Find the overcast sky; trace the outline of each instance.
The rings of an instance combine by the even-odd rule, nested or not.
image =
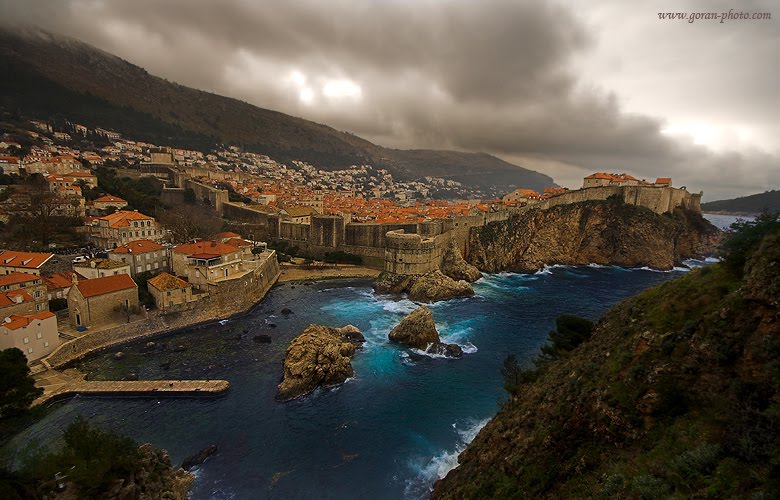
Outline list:
[[[780,121],[776,118],[780,107],[780,4],[767,0],[673,0],[661,1],[589,0],[526,1],[520,0],[285,0],[0,0],[0,20],[33,25],[80,39],[146,68],[150,73],[187,85],[236,98],[348,130],[384,146],[442,148],[488,152],[553,176],[559,184],[578,188],[584,175],[596,170],[628,172],[642,178],[673,177],[674,183],[704,194],[710,200],[780,188]],[[659,20],[658,12],[728,12],[771,13],[771,20]]]

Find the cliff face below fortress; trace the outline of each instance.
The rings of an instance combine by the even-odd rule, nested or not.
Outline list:
[[[512,217],[505,221],[494,222],[471,231],[467,261],[485,272],[513,271],[518,272],[533,272],[551,264],[578,265],[596,264],[635,267],[649,266],[658,269],[670,269],[684,259],[712,254],[720,238],[720,232],[697,213],[680,209],[672,213],[657,214],[646,208],[625,204],[618,200],[583,202],[557,206],[547,209],[533,209]]]
[[[596,326],[590,340],[525,374],[500,410],[458,458],[459,466],[436,484],[432,497],[458,499],[481,498],[776,498],[780,490],[780,318],[780,228],[751,246],[757,247],[742,269],[726,263],[703,268],[624,301],[607,314]],[[751,237],[741,238],[737,248],[751,244]]]

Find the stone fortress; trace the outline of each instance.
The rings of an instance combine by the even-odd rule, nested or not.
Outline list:
[[[466,215],[450,218],[411,223],[358,223],[350,221],[349,216],[313,215],[307,223],[294,222],[292,218],[260,206],[252,206],[228,201],[228,192],[195,180],[204,177],[217,180],[223,174],[204,169],[180,168],[165,164],[166,185],[163,195],[175,195],[187,188],[193,189],[200,200],[207,202],[224,218],[246,227],[250,239],[285,242],[315,257],[321,257],[328,252],[340,251],[360,256],[365,266],[399,274],[422,274],[438,269],[447,246],[454,241],[465,258],[469,254],[468,242],[471,229],[507,219],[513,215],[536,209],[546,209],[559,205],[618,197],[628,204],[645,207],[659,214],[670,212],[679,207],[701,213],[700,204],[702,193],[689,193],[685,187],[677,188],[671,186],[671,179],[659,179],[653,185],[622,174],[622,178],[613,174],[593,174],[607,176],[607,180],[586,178],[582,189],[563,190],[544,199],[527,199],[515,206],[500,204],[491,205],[486,213],[475,208]],[[246,175],[226,172],[224,176]],[[157,177],[163,177],[158,165]]]

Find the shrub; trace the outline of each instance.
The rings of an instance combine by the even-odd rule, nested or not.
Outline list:
[[[561,315],[556,320],[556,330],[549,333],[549,343],[542,347],[541,351],[544,358],[548,360],[558,359],[561,355],[574,349],[583,342],[589,339],[592,333],[594,325],[591,321],[572,315]]]
[[[765,236],[773,233],[780,232],[780,213],[763,213],[751,221],[739,220],[731,225],[732,232],[724,241],[721,246],[724,264],[734,272],[741,276],[743,272],[745,264]]]

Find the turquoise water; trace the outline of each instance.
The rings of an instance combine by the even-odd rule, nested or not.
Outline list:
[[[122,347],[90,359],[80,367],[93,379],[119,377],[135,372],[141,378],[228,379],[232,386],[227,396],[210,399],[111,399],[77,398],[58,404],[53,413],[20,436],[14,444],[18,448],[31,441],[44,442],[81,414],[98,424],[168,449],[174,463],[208,445],[217,444],[220,451],[199,469],[191,498],[417,498],[426,496],[433,482],[455,464],[456,455],[494,413],[504,397],[499,369],[506,354],[514,353],[527,362],[539,350],[558,315],[568,313],[596,319],[618,301],[684,272],[683,268],[670,272],[592,267],[554,267],[533,275],[507,274],[490,275],[475,284],[476,297],[433,304],[433,314],[444,341],[459,343],[467,354],[458,360],[426,357],[387,342],[387,332],[417,305],[400,297],[374,295],[366,281],[326,281],[303,286],[286,284],[274,288],[257,309],[244,318],[179,333],[156,341],[159,345],[149,352],[142,344]],[[310,323],[338,326],[352,323],[363,331],[368,341],[352,360],[356,376],[338,388],[318,391],[303,399],[281,404],[274,400],[286,345]],[[271,344],[254,343],[252,336],[266,332],[274,338]],[[128,355],[118,362],[111,355],[119,349]],[[283,318],[281,309],[291,308],[294,314]],[[176,346],[184,346],[185,351],[173,352]]]

